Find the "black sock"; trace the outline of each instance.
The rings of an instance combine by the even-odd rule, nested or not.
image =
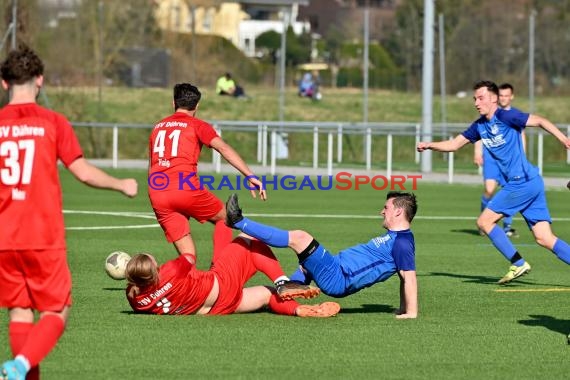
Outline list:
[[[518,261],[522,259],[522,257],[518,252],[518,250],[509,261],[513,264]]]
[[[314,239],[313,239],[306,249],[302,251],[302,252],[298,254],[298,260],[301,265],[316,249],[319,245],[319,243]]]

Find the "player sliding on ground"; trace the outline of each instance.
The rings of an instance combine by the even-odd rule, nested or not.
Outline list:
[[[149,254],[136,254],[128,263],[126,269],[126,277],[128,284],[126,291],[127,299],[135,312],[163,315],[173,314],[178,315],[218,315],[253,312],[267,306],[275,314],[304,317],[333,317],[340,311],[340,304],[333,302],[327,302],[317,305],[301,305],[292,298],[313,298],[319,294],[319,289],[315,287],[288,281],[277,259],[266,244],[241,235],[236,238],[219,253],[208,271],[198,270],[195,265],[196,255],[183,254],[159,267],[154,257]],[[244,287],[247,281],[258,271],[263,272],[275,283],[275,287],[262,286]]]
[[[400,307],[396,311],[396,319],[417,318],[418,310],[414,236],[409,228],[417,210],[416,197],[411,193],[390,192],[380,214],[384,218],[383,227],[388,230],[385,234],[374,238],[367,242],[343,250],[337,255],[332,255],[307,232],[299,230],[287,231],[253,221],[243,216],[236,194],[232,194],[226,204],[227,216],[226,223],[230,226],[258,239],[272,247],[289,247],[295,251],[301,268],[290,279],[307,284],[314,280],[324,294],[335,297],[344,297],[377,283],[382,282],[397,273],[400,279]]]

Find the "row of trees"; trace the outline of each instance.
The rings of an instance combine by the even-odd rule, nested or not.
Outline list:
[[[437,0],[435,14],[443,14],[445,22],[445,45],[447,90],[452,93],[470,88],[472,82],[482,77],[512,82],[519,92],[524,93],[528,86],[529,54],[529,19],[534,13],[536,22],[535,77],[538,91],[570,92],[570,51],[567,47],[570,41],[570,1],[514,0],[499,2],[492,0]],[[74,17],[59,17],[35,0],[18,0],[18,39],[30,44],[40,51],[50,67],[50,78],[62,84],[79,83],[92,84],[97,82],[100,72],[112,78],[113,67],[120,61],[122,49],[135,46],[169,48],[175,60],[172,65],[181,76],[190,74],[200,78],[215,78],[223,69],[223,64],[218,65],[215,56],[231,50],[234,58],[236,49],[231,44],[191,38],[181,38],[159,31],[153,19],[155,1],[121,2],[107,0],[75,2]],[[398,78],[399,87],[412,91],[418,90],[421,85],[423,14],[424,0],[400,0],[393,21],[379,27],[372,19],[374,30],[378,30],[371,52],[371,69],[377,72],[370,77]],[[321,58],[343,69],[346,84],[359,85],[362,75],[362,25],[349,21],[331,27],[318,45]],[[309,59],[311,42],[309,34],[298,37],[289,31],[287,64],[294,65]],[[236,63],[247,59],[243,57],[231,62],[239,75],[241,70],[252,81],[274,78],[273,61],[265,62],[270,68],[264,71],[262,62]],[[281,41],[278,33],[267,33],[258,38],[257,45],[266,47],[274,55]],[[0,8],[0,30],[6,30],[11,17],[10,0]],[[196,60],[190,63],[189,45],[201,43]],[[378,80],[379,86],[391,86],[386,80]]]

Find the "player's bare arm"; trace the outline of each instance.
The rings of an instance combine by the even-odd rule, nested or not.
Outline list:
[[[570,139],[563,133],[551,122],[547,119],[543,117],[536,115],[530,114],[526,126],[529,127],[539,127],[546,131],[558,139],[566,149],[570,149]]]
[[[247,177],[249,177],[249,181],[250,185],[258,190],[260,198],[263,200],[267,199],[266,191],[262,182],[258,179],[252,177],[254,174],[238,153],[228,144],[219,137],[216,137],[210,141],[210,146],[217,151],[235,168],[242,174]],[[251,190],[252,197],[256,198],[256,194],[255,190]]]
[[[396,314],[396,318],[401,319],[412,319],[417,318],[418,312],[417,287],[417,282],[416,271],[399,271],[399,275],[401,283],[401,287],[403,284],[403,291],[400,292],[401,298],[400,302],[401,304],[400,310]],[[405,305],[405,309],[401,307]]]
[[[432,150],[442,152],[452,152],[456,151],[465,145],[469,142],[464,136],[460,134],[451,140],[445,140],[437,142],[419,142],[417,145],[417,151],[422,152],[426,150]]]
[[[68,169],[78,180],[92,187],[110,189],[118,191],[129,197],[135,197],[138,191],[138,185],[135,179],[130,178],[126,179],[121,179],[111,176],[93,165],[83,158],[79,158],[69,165]]]
[[[477,141],[474,145],[474,156],[473,160],[474,164],[478,166],[482,166],[484,162],[483,161],[483,150],[482,143],[481,141]]]

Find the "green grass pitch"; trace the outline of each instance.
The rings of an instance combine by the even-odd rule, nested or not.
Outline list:
[[[318,379],[560,379],[568,377],[570,348],[565,341],[570,329],[570,268],[549,252],[534,243],[520,216],[515,218],[515,226],[522,235],[514,242],[533,267],[531,274],[501,288],[494,283],[508,270],[508,264],[487,239],[477,234],[475,224],[482,186],[419,183],[417,190],[419,209],[413,228],[416,240],[420,314],[417,320],[396,320],[392,313],[399,303],[399,281],[395,277],[339,301],[343,309],[337,317],[328,319],[305,319],[273,315],[268,312],[217,317],[189,316],[166,317],[133,315],[124,296],[124,282],[109,279],[103,269],[105,257],[112,251],[151,252],[162,262],[176,256],[173,247],[167,243],[153,216],[146,194],[145,171],[113,171],[120,176],[133,175],[140,179],[140,195],[131,201],[116,193],[90,189],[78,183],[65,171],[61,175],[64,186],[64,202],[69,259],[74,281],[73,295],[74,303],[66,332],[57,346],[42,364],[44,379],[280,379],[295,378]],[[289,229],[306,229],[333,252],[369,239],[383,232],[378,214],[387,193],[366,187],[358,191],[298,191],[270,190],[267,203],[252,199],[245,190],[239,192],[244,212],[261,221]],[[570,195],[567,189],[551,189],[547,195],[556,233],[570,242]],[[207,269],[210,259],[212,225],[190,222],[198,250],[199,268]],[[1,310],[4,326],[0,330],[0,358],[9,358],[6,310]],[[285,249],[275,249],[287,274],[296,268],[295,254]],[[250,284],[269,284],[265,277],[257,274]],[[224,201],[231,190],[215,192]],[[331,300],[326,295],[309,302]]]

